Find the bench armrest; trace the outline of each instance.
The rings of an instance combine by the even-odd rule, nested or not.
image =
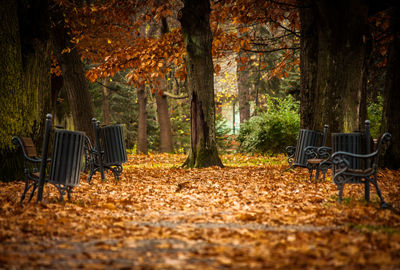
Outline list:
[[[287,155],[290,157],[294,156],[296,148],[295,146],[287,146],[285,150]]]
[[[304,149],[305,154],[307,159],[314,159],[312,158],[324,159],[328,160],[330,157],[330,156],[332,149],[331,147],[321,146],[322,147],[309,146]]]

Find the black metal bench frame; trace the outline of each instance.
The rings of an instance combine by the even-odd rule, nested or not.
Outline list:
[[[326,139],[328,127],[328,125],[324,125],[323,132],[315,131],[314,130],[300,129],[298,137],[296,146],[290,146],[286,147],[287,160],[289,164],[289,169],[296,167],[308,168],[310,173],[310,181],[312,177],[312,170],[317,169],[316,179],[318,179],[319,173],[319,169],[316,167],[311,169],[307,161],[309,159],[313,158],[313,155],[317,149],[325,146]],[[325,179],[325,177],[325,170],[324,175]]]
[[[37,188],[39,183],[40,169],[39,167],[42,161],[42,159],[37,155],[35,147],[31,138],[14,136],[12,139],[12,143],[21,149],[24,159],[24,169],[25,185],[24,190],[21,196],[20,203],[23,202],[28,191],[32,188],[32,191],[28,199],[28,203],[31,201]],[[34,153],[30,154],[27,150],[27,147],[31,147],[34,149]],[[47,158],[47,162],[48,164],[51,160]],[[27,146],[26,143],[32,144]]]
[[[311,182],[312,180],[313,173],[314,169],[316,172],[315,177],[315,181],[316,183],[319,179],[319,175],[321,171],[323,176],[322,179],[324,182],[325,180],[326,174],[328,170],[329,169],[330,169],[332,165],[330,159],[332,148],[330,147],[325,146],[317,147],[310,146],[305,148],[305,154],[307,158],[307,169],[309,170],[310,180]]]
[[[103,149],[102,145],[102,141],[105,139],[101,132],[100,122],[93,118],[92,121],[93,126],[95,135],[95,145],[94,147],[88,137],[85,138],[85,143],[84,147],[85,153],[85,170],[89,170],[88,182],[90,183],[93,176],[96,172],[100,171],[102,181],[106,180],[104,171],[110,170],[114,175],[116,181],[118,181],[121,174],[123,170],[122,163],[128,160],[122,160],[117,161],[105,162],[105,155],[107,154]],[[123,147],[123,151],[126,152],[124,144]]]
[[[334,169],[333,182],[336,184],[339,191],[338,198],[339,202],[342,201],[344,185],[347,184],[364,184],[365,188],[365,192],[364,196],[366,201],[370,202],[370,182],[374,185],[381,202],[381,208],[389,208],[382,195],[377,182],[377,172],[380,152],[383,146],[389,142],[391,138],[391,134],[385,132],[380,138],[374,152],[367,154],[357,154],[340,151],[333,153],[331,159],[332,165]],[[353,169],[350,163],[349,159],[355,159],[360,161],[363,165],[361,169]],[[366,136],[367,145],[370,138],[368,129]]]
[[[32,199],[36,191],[38,188],[38,196],[37,200],[38,202],[42,200],[43,188],[45,183],[51,183],[57,188],[60,194],[60,201],[64,201],[64,195],[67,194],[69,200],[71,200],[72,189],[79,184],[79,181],[74,183],[63,183],[49,177],[46,178],[46,171],[49,163],[51,165],[50,172],[53,176],[58,173],[56,167],[61,165],[54,160],[60,158],[57,154],[57,150],[53,149],[53,159],[47,159],[50,138],[52,117],[51,114],[47,114],[45,124],[45,131],[42,150],[42,157],[37,156],[35,147],[32,140],[28,138],[14,136],[12,139],[12,143],[20,148],[23,154],[24,162],[24,167],[25,185],[24,190],[21,196],[20,203],[23,203],[26,195],[31,188],[32,190],[28,200],[28,204]],[[31,143],[30,147],[33,147],[35,156],[33,156],[28,152],[24,143],[27,141]],[[79,156],[83,149],[81,150],[75,145],[75,149],[70,150]],[[65,131],[71,133],[85,135],[81,132],[77,132]],[[80,168],[75,170],[79,173]],[[80,160],[74,162],[82,162]],[[37,167],[40,163],[40,168]],[[83,140],[82,145],[83,147]]]

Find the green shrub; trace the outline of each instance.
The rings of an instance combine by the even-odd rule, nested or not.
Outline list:
[[[220,154],[226,153],[228,149],[232,147],[231,143],[232,141],[232,136],[228,135],[231,131],[231,127],[230,129],[227,124],[227,120],[223,118],[222,114],[218,114],[217,113],[215,123],[216,121],[216,139],[218,150]]]
[[[267,108],[265,112],[253,117],[241,127],[239,135],[237,139],[240,144],[239,150],[242,152],[259,153],[274,154],[283,152],[286,146],[295,144],[300,125],[299,110],[299,103],[290,96],[284,99],[280,99],[269,97],[267,99]]]
[[[368,112],[368,119],[370,120],[370,124],[371,130],[370,128],[371,136],[374,138],[378,138],[380,135],[380,130],[382,119],[383,102],[383,98],[380,96],[378,96],[376,101],[369,104],[367,108]]]

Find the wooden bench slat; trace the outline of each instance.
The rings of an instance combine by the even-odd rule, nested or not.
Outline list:
[[[21,140],[24,146],[25,151],[28,156],[32,158],[37,156],[37,152],[34,144],[32,139],[27,137],[22,137]]]
[[[34,146],[33,140],[31,138],[27,137],[24,137],[20,138],[24,145],[25,146]]]
[[[322,162],[323,161],[325,160],[323,159],[308,159],[307,162],[311,164],[318,164]]]

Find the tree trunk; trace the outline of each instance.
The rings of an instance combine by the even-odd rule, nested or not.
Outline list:
[[[0,27],[0,87],[1,91],[0,106],[0,157],[2,161],[0,165],[0,180],[13,180],[23,172],[22,165],[19,161],[20,153],[14,150],[11,141],[11,136],[28,136],[33,138],[38,147],[41,147],[43,132],[42,122],[45,114],[50,112],[50,65],[49,34],[50,26],[48,12],[48,4],[46,0],[32,2],[20,0],[22,1],[0,1],[0,12],[2,20]]]
[[[88,85],[83,64],[81,61],[80,56],[77,50],[70,42],[70,38],[64,26],[65,26],[61,10],[55,10],[54,8],[53,45],[54,52],[60,65],[64,81],[64,88],[67,92],[67,96],[74,123],[75,130],[84,131],[89,136],[92,141],[94,140],[94,132],[91,120],[94,116],[91,99],[88,89]]]
[[[249,77],[249,69],[247,68],[247,64],[240,61],[239,61],[237,65],[237,78],[238,90],[239,104],[240,124],[241,124],[250,119],[250,105],[249,101],[250,97],[250,89],[248,81]],[[241,56],[240,54],[239,57]]]
[[[324,0],[322,1],[316,1],[318,12],[318,69],[317,82],[313,115],[314,119],[313,129],[321,129],[323,124],[328,124],[331,132],[350,132],[358,129],[360,125],[360,113],[363,109],[361,107],[361,92],[364,73],[365,45],[364,41],[367,30],[367,20],[368,10],[364,3],[360,0],[344,1],[336,1]]]
[[[315,6],[311,0],[305,1],[297,1],[301,8],[299,9],[301,27],[300,32],[301,37],[300,40],[300,127],[304,129],[309,129],[320,128],[314,121],[314,109],[317,104],[315,103],[315,97],[318,69],[317,70],[318,60],[318,34],[315,15]]]
[[[179,19],[182,27],[186,51],[187,88],[188,87],[191,103],[191,146],[188,157],[183,166],[188,167],[194,167],[198,168],[212,166],[223,166],[218,154],[216,139],[215,116],[214,86],[212,52],[212,35],[209,22],[210,8],[209,0],[203,0],[199,1],[193,0],[184,0],[184,7],[181,11],[181,15]]]
[[[384,165],[389,168],[394,169],[400,169],[400,163],[400,108],[398,104],[400,97],[400,12],[398,7],[395,7],[392,14],[391,25],[393,32],[393,39],[389,47],[389,50],[387,66],[385,87],[384,94],[384,106],[382,126],[382,132],[387,132],[391,133],[392,137],[390,144],[383,157]]]
[[[144,85],[139,88],[137,92],[138,104],[138,127],[137,148],[137,153],[140,153],[147,154],[148,150],[147,137],[147,98],[145,89]]]
[[[155,96],[157,107],[157,111],[158,121],[160,129],[160,152],[168,152],[172,153],[174,149],[173,148],[173,140],[171,123],[169,113],[169,109],[167,97],[161,92],[167,90],[167,82],[165,77],[159,79],[159,86],[161,91],[156,91]],[[168,22],[164,16],[161,21],[162,22],[161,27],[161,36],[169,32]]]
[[[158,121],[160,129],[160,152],[168,152],[172,153],[173,152],[173,148],[172,131],[169,113],[167,97],[164,95],[160,94],[160,90],[155,93],[156,102],[157,106],[157,111]],[[165,81],[164,79],[161,80]]]
[[[103,102],[102,104],[104,123],[106,125],[110,125],[111,121],[111,117],[110,102],[109,103],[110,97],[110,89],[108,88],[109,84],[109,79],[105,78],[103,81],[102,98]]]

